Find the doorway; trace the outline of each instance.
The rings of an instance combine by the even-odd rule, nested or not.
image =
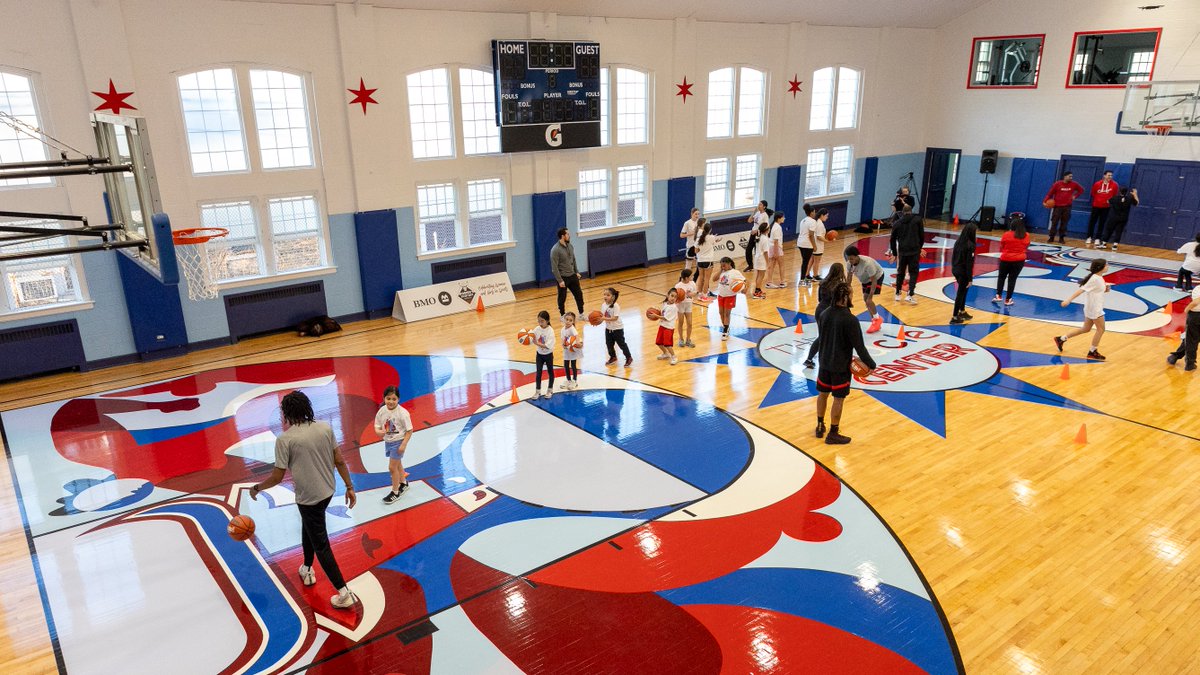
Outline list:
[[[961,157],[961,149],[937,148],[927,148],[922,182],[924,198],[920,201],[918,210],[924,218],[949,222],[953,218],[957,188],[957,178]]]

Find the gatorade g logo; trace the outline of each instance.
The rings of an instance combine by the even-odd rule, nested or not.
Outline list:
[[[560,124],[547,125],[545,132],[545,140],[550,147],[558,147],[562,145],[562,132]]]

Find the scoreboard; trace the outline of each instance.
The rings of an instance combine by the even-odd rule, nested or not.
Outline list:
[[[597,42],[517,40],[492,40],[492,46],[497,112],[502,152],[519,152],[593,147],[600,146],[600,50]]]

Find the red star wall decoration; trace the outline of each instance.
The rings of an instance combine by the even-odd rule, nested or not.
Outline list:
[[[795,99],[797,93],[801,91],[800,86],[802,82],[798,80],[798,76],[794,75],[792,79],[788,81],[789,87],[788,93],[791,93]]]
[[[349,105],[360,104],[364,115],[367,113],[367,104],[379,104],[371,95],[378,90],[375,88],[366,88],[363,80],[360,76],[360,83],[358,89],[348,89],[348,91],[356,96],[349,103]]]
[[[95,111],[108,110],[113,114],[119,115],[122,109],[127,108],[131,110],[137,110],[137,108],[125,102],[125,99],[132,95],[134,92],[117,92],[112,80],[110,78],[108,92],[100,92],[96,91],[90,92],[102,98],[103,102],[93,110]]]
[[[691,90],[695,83],[688,83],[685,75],[682,84],[678,84],[674,85],[678,88],[677,96],[681,96],[683,98],[683,102],[686,103],[686,98],[690,95],[694,96]]]

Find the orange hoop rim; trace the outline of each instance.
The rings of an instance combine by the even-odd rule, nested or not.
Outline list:
[[[1167,135],[1173,130],[1173,125],[1144,125],[1144,128],[1149,135]]]
[[[224,237],[229,234],[229,230],[225,228],[188,228],[186,229],[176,230],[172,232],[173,243],[177,245],[192,245],[204,243],[214,239]]]

